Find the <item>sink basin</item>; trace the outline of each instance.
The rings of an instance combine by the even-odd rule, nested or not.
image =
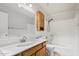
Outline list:
[[[31,45],[35,42],[24,42],[26,43],[21,43],[16,46],[18,47],[22,47]]]
[[[6,56],[4,55],[8,53],[3,53],[2,49],[1,51],[0,49],[0,56]]]

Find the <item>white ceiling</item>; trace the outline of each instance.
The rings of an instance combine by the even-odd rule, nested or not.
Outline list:
[[[75,12],[77,8],[76,6],[78,5],[79,8],[79,4],[71,3],[34,3],[32,8],[33,8],[34,11],[42,9],[40,10],[44,11],[47,16],[45,17],[52,18],[57,20],[61,20],[73,18],[75,16]],[[27,15],[31,17],[35,17],[34,16],[31,12],[29,12],[26,10],[22,8],[18,8],[17,4],[15,3],[11,4],[13,3],[6,4],[8,3],[4,4],[0,4],[0,8],[5,6],[5,8],[8,8],[16,11],[22,14]]]
[[[52,14],[59,13],[60,12],[69,10],[74,9],[75,4],[69,3],[71,4],[65,3],[52,3],[48,4],[39,4],[46,12],[51,14],[52,12]]]
[[[45,4],[41,3],[37,5],[41,6],[39,7],[43,9],[41,10],[45,10],[43,11],[50,17],[48,18],[53,18],[57,20],[69,19],[74,17],[75,16],[76,4],[72,3],[52,3],[48,4],[50,3]]]
[[[26,15],[30,17],[34,17],[34,14],[30,12],[29,11],[24,9],[25,8],[20,8],[18,7],[18,3],[1,3],[0,5],[0,9],[1,7],[8,10],[12,10],[16,12],[18,12],[24,15]]]

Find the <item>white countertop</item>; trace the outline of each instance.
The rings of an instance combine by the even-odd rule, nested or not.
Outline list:
[[[9,45],[4,47],[0,47],[0,56],[13,56],[13,55],[16,55],[18,53],[28,49],[47,40],[44,39],[37,40],[32,42],[17,43],[17,44],[12,44],[12,45]],[[28,43],[29,43],[29,44]],[[28,45],[27,45],[28,44]],[[23,46],[22,46],[23,45]]]

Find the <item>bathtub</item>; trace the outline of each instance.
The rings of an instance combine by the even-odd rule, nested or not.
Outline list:
[[[74,52],[74,50],[70,48],[62,46],[55,45],[49,44],[47,44],[46,48],[47,46],[47,50],[48,56],[73,56],[74,54],[73,50]]]

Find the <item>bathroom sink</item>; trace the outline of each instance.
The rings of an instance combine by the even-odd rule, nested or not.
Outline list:
[[[9,53],[4,53],[1,49],[0,51],[0,56],[6,56],[4,55]]]
[[[22,47],[31,45],[35,42],[33,41],[31,42],[26,42],[18,44],[17,47]]]

